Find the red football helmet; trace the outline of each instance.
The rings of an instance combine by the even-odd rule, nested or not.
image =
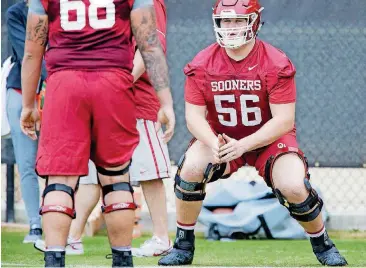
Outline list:
[[[258,0],[218,0],[213,9],[213,17],[214,29],[217,41],[222,47],[235,49],[249,42],[255,38],[262,25],[260,21],[261,17],[261,12],[263,9]],[[227,19],[246,19],[246,25],[238,27],[221,27],[221,21],[226,18]]]

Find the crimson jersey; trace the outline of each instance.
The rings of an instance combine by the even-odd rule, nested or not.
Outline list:
[[[292,103],[296,101],[296,89],[294,76],[296,72],[295,67],[284,53],[276,48],[260,40],[256,40],[255,46],[245,59],[239,62],[232,62],[223,48],[216,43],[203,50],[185,67],[184,71],[187,77],[185,87],[185,100],[191,104],[207,106],[207,120],[214,131],[218,133],[224,133],[233,138],[240,139],[253,134],[272,118],[269,103],[278,104]],[[289,134],[297,135],[295,127]]]
[[[96,69],[121,68],[131,72],[133,63],[133,58],[132,35],[130,21],[130,14],[134,0],[87,0],[73,1],[51,0],[42,0],[42,4],[48,16],[49,23],[48,46],[46,57],[47,68],[50,73],[64,69]]]
[[[137,118],[146,120],[157,121],[157,114],[160,107],[160,104],[155,91],[150,81],[146,72],[134,83],[135,90],[136,112]],[[154,0],[154,4],[156,15],[157,35],[158,35],[163,49],[166,54],[166,28],[167,23],[166,8],[164,0]]]

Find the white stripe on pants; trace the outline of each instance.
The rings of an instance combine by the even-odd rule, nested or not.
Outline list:
[[[162,137],[163,133],[161,129],[157,132],[155,130],[155,122],[149,120],[137,119],[137,126],[140,136],[140,141],[134,152],[132,159],[132,164],[130,168],[130,181],[142,181],[153,180],[153,179],[170,177],[171,168],[169,155],[167,145],[163,142]]]

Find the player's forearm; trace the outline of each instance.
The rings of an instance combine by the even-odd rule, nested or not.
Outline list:
[[[35,56],[29,53],[25,52],[22,65],[21,77],[22,91],[22,95],[23,107],[28,108],[34,108],[34,102],[41,73],[42,63],[42,56]]]
[[[285,134],[292,130],[294,126],[294,121],[288,118],[274,117],[265,124],[256,132],[251,135],[240,140],[240,146],[243,146],[245,149],[245,151],[251,151],[263,147],[272,143],[278,139]]]
[[[173,101],[170,89],[168,88],[164,89],[163,89],[157,92],[156,92],[160,103],[162,106],[165,105],[173,106]]]
[[[158,91],[171,88],[169,78],[168,67],[165,56],[156,31],[155,13],[153,5],[148,7],[139,8],[131,12],[131,22],[132,30],[145,65],[151,83],[156,91]]]
[[[146,70],[145,67],[143,59],[141,54],[139,50],[140,49],[137,49],[134,56],[134,60],[133,62],[134,66],[132,72],[132,74],[134,78],[134,82],[136,82]]]
[[[211,148],[215,147],[214,146],[217,142],[217,137],[204,117],[203,118],[196,115],[191,115],[193,116],[186,116],[187,126],[187,127],[190,132],[195,138]]]
[[[22,66],[21,79],[23,98],[23,107],[32,108],[34,107],[34,102],[38,84],[40,78],[42,66],[42,61],[45,49],[47,43],[48,29],[48,17],[45,15],[37,15],[29,11],[27,21],[27,26],[26,37],[23,61]]]

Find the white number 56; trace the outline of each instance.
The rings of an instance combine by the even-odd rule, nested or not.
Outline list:
[[[214,98],[216,109],[218,113],[218,117],[219,121],[222,125],[227,126],[233,127],[238,124],[237,119],[237,113],[236,109],[232,108],[225,108],[221,106],[223,102],[235,103],[235,95],[215,95]],[[262,120],[261,111],[259,107],[247,107],[247,102],[250,101],[254,102],[259,102],[259,97],[256,95],[244,95],[244,94],[240,96],[241,112],[242,124],[245,126],[255,126],[260,124]],[[254,119],[249,121],[249,116],[250,112],[254,114]],[[229,114],[229,120],[225,120],[223,114]]]
[[[86,7],[82,0],[76,1],[60,0],[60,7],[61,27],[65,30],[82,30],[86,25]],[[115,6],[112,0],[90,0],[90,4],[88,10],[89,22],[90,26],[94,29],[101,29],[110,28],[114,26],[115,22]],[[106,18],[99,19],[97,14],[98,8],[106,8]],[[76,20],[70,21],[69,15],[69,11],[73,11],[76,10]]]

